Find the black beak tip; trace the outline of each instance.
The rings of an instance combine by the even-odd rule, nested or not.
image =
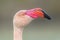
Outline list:
[[[46,11],[42,10],[43,14],[44,12],[44,17],[48,19],[49,20],[51,20],[51,17],[46,14]]]
[[[48,19],[49,20],[51,20],[51,17],[49,16],[45,13],[44,12],[44,17]]]

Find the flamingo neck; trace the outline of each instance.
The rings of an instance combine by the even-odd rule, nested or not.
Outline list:
[[[21,20],[23,18],[21,17],[20,22],[21,22],[20,24],[22,24],[19,27],[15,26],[14,22],[15,23],[14,21],[17,21],[14,19],[14,21],[13,20],[14,32],[13,32],[13,37],[14,39],[13,40],[22,40],[22,33],[23,33],[24,26],[28,25],[32,20],[34,20],[33,18],[27,15],[25,15],[24,18],[25,20]],[[26,22],[25,24],[24,22]],[[21,21],[24,21],[24,22]],[[21,26],[21,27],[20,27]]]
[[[20,28],[14,27],[14,40],[22,40],[22,36],[23,28]]]

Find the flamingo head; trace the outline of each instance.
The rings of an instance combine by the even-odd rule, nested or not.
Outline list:
[[[26,11],[26,15],[27,15],[33,18],[39,18],[37,17],[46,18],[49,20],[51,19],[51,17],[47,15],[45,11],[43,9],[39,8],[33,8],[35,9],[31,9]]]

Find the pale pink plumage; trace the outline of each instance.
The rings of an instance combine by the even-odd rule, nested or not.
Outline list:
[[[13,22],[13,27],[14,25],[13,29],[14,27],[14,34],[13,32],[14,36],[13,34],[14,40],[22,40],[22,36],[23,28],[33,20],[33,18],[29,17],[31,16],[25,15],[25,14],[27,10],[21,10],[17,12],[14,17]]]

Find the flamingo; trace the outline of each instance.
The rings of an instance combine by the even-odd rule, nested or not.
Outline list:
[[[45,11],[43,9],[39,8],[32,8],[34,9],[25,10],[21,10],[16,13],[13,18],[13,32],[14,30],[13,35],[13,40],[22,40],[22,35],[24,27],[30,23],[31,21],[40,17],[41,18],[47,18],[49,21],[51,18],[51,17],[47,15]]]

